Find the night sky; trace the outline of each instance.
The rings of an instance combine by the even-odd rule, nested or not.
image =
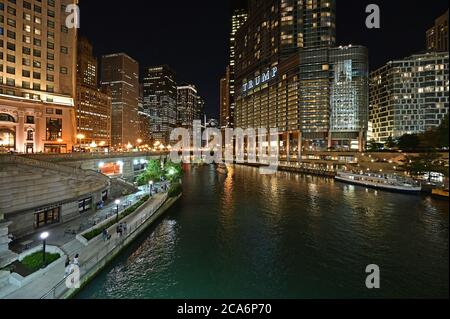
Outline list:
[[[232,7],[241,6],[244,1],[236,0],[174,0],[170,1],[142,0],[119,1],[115,0],[80,0],[81,16],[81,34],[86,36],[93,42],[95,53],[99,56],[110,53],[125,52],[140,62],[141,68],[159,64],[169,64],[177,73],[177,81],[181,83],[188,82],[196,85],[200,94],[206,99],[206,111],[209,117],[218,117],[219,101],[219,80],[224,75],[228,60],[230,21]],[[358,44],[368,46],[370,54],[371,70],[392,59],[407,56],[425,49],[425,31],[434,24],[434,19],[445,12],[448,7],[448,0],[337,0],[337,44]],[[365,7],[371,3],[379,4],[381,11],[381,30],[370,30],[365,27]]]

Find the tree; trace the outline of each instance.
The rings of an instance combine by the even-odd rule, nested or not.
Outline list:
[[[440,126],[437,130],[437,133],[440,147],[444,147],[448,148],[449,146],[449,114],[447,114],[443,120]]]
[[[426,174],[429,174],[429,180],[431,180],[431,175],[428,173],[437,172],[442,173],[443,167],[436,162],[442,157],[436,152],[421,153],[418,157],[411,157],[407,158],[407,162],[403,167],[403,169],[410,173],[413,176],[418,176]]]
[[[164,172],[163,173],[166,179],[173,182],[174,181],[178,181],[183,176],[183,172],[181,164],[169,161],[165,164],[164,168]]]
[[[372,152],[376,152],[382,150],[384,144],[378,143],[373,139],[368,142],[368,151]]]
[[[385,145],[388,149],[392,149],[396,147],[397,145],[395,141],[394,140],[391,135],[390,135],[387,140],[385,144]]]
[[[398,141],[398,147],[403,151],[413,151],[418,149],[420,144],[420,140],[418,135],[416,134],[406,134],[402,136],[401,136]]]
[[[163,172],[161,168],[161,162],[158,160],[150,160],[147,167],[146,171],[139,176],[138,175],[137,182],[139,186],[146,185],[151,181],[159,181],[161,177],[163,174]]]

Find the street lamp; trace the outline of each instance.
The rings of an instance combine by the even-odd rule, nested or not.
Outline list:
[[[85,135],[83,134],[79,134],[75,137],[79,140],[80,151],[82,147],[82,141],[85,137]]]
[[[47,232],[43,232],[40,236],[40,237],[43,241],[43,268],[47,267],[46,266],[46,241],[49,236],[49,233]]]
[[[117,215],[116,220],[118,223],[119,219],[119,206],[121,202],[118,198],[116,201],[115,199],[116,209],[116,217]]]
[[[154,182],[153,181],[149,181],[149,187],[150,197],[152,197],[153,184]]]

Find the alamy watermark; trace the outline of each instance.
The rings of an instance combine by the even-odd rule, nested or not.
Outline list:
[[[68,15],[66,18],[65,22],[65,26],[69,29],[79,29],[80,27],[80,9],[78,5],[74,4],[69,4],[68,6],[67,4],[65,11]]]
[[[245,130],[240,128],[234,129],[228,128],[224,130],[224,137],[221,130],[216,128],[207,128],[202,131],[201,121],[194,121],[193,129],[179,128],[174,129],[171,133],[170,140],[179,142],[171,148],[170,157],[171,161],[177,163],[183,162],[187,163],[198,162],[200,161],[207,164],[230,164],[234,163],[242,164],[246,163],[251,164],[260,164],[260,174],[273,174],[277,172],[279,164],[280,144],[278,128],[273,128],[269,130],[262,128],[256,129],[250,128]]]

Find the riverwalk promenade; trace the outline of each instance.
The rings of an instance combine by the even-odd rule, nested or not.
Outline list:
[[[85,219],[51,228],[51,239],[48,247],[61,252],[61,258],[44,269],[37,272],[28,280],[22,280],[23,284],[18,280],[14,280],[18,274],[10,274],[9,284],[0,288],[0,298],[11,299],[49,299],[68,298],[76,292],[74,288],[66,285],[65,262],[68,258],[73,259],[75,255],[79,254],[80,272],[80,286],[86,283],[124,248],[129,244],[144,230],[155,221],[175,202],[177,198],[169,198],[167,193],[160,193],[154,195],[144,203],[133,213],[120,220],[120,223],[127,223],[127,230],[121,234],[116,232],[117,223],[107,228],[111,238],[107,239],[100,235],[88,241],[82,235],[97,227],[102,228],[102,224],[108,223],[116,218],[116,214],[112,214],[115,205],[108,205]],[[143,198],[147,192],[143,189],[137,193],[121,198],[121,204],[120,209],[123,211]],[[86,222],[93,227],[80,227],[80,225],[86,225]],[[67,232],[73,228],[76,232]],[[3,277],[7,274],[3,271]],[[35,246],[35,250],[40,248]]]

